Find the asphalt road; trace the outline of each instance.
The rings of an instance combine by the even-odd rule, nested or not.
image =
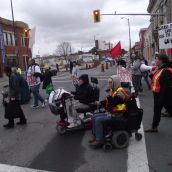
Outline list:
[[[13,165],[50,171],[65,172],[125,172],[129,171],[136,172],[142,172],[143,168],[138,169],[136,165],[132,170],[129,168],[128,159],[132,157],[132,152],[130,152],[130,147],[122,150],[114,150],[111,152],[104,152],[102,149],[98,150],[94,150],[89,147],[88,142],[91,135],[91,131],[79,131],[74,133],[70,133],[66,135],[60,136],[55,129],[58,117],[53,115],[48,108],[31,109],[29,105],[24,105],[23,108],[28,120],[28,125],[22,127],[17,126],[11,130],[6,130],[0,127],[0,163]],[[159,128],[159,133],[155,134],[145,134],[146,146],[147,151],[143,152],[148,156],[148,164],[150,172],[172,172],[172,166],[167,165],[172,161],[171,155],[172,151],[172,124],[171,126],[172,119],[167,119],[163,118]],[[140,96],[140,102],[141,106],[144,110],[143,124],[145,128],[149,127],[152,121],[153,105],[152,95],[150,91],[147,91],[144,84],[144,91]],[[105,92],[108,76],[116,73],[115,66],[103,73],[100,72],[100,68],[92,69],[85,71],[81,71],[81,73],[87,73],[91,76],[97,76],[99,80],[99,86],[101,90],[101,99],[105,96]],[[71,83],[70,78],[68,73],[63,73],[53,78],[55,87],[63,87],[67,90],[70,91],[74,89]],[[3,117],[3,107],[0,106],[1,113],[0,118],[0,123],[1,127],[6,121]],[[136,150],[138,158],[132,160],[135,161],[142,159],[143,155],[140,150]],[[138,142],[134,142],[133,147],[137,149]],[[43,94],[45,98],[47,96]]]

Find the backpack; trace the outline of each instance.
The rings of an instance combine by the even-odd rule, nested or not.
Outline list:
[[[41,73],[38,72],[34,73],[35,78],[36,77],[39,77],[41,82],[45,81],[44,80],[44,75]],[[35,70],[35,66],[39,66],[40,65],[36,64],[34,66],[34,72]]]

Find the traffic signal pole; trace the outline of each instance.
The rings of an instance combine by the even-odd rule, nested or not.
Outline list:
[[[163,13],[119,13],[117,14],[116,12],[114,13],[105,14],[101,14],[99,15],[119,15],[132,16],[165,16],[165,14]]]

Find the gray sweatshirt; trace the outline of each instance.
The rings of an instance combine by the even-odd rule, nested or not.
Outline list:
[[[131,68],[131,74],[134,75],[141,75],[141,72],[140,67],[142,63],[141,63],[140,59],[136,59],[135,61],[134,59],[133,66]]]

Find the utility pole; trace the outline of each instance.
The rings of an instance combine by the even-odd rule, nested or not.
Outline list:
[[[126,19],[128,23],[129,37],[129,57],[132,58],[130,57],[131,51],[130,53],[131,49],[131,35],[130,26],[130,22],[129,18],[122,17],[121,19]]]
[[[18,66],[18,50],[17,37],[16,29],[15,25],[14,16],[13,9],[13,5],[12,0],[10,0],[11,4],[11,10],[12,16],[13,28],[15,43],[15,48],[16,62]]]

